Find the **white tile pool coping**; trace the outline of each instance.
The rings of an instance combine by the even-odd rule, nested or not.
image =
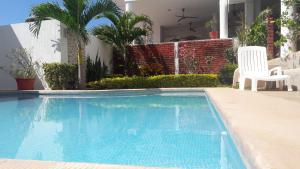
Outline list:
[[[46,94],[83,94],[99,92],[115,92],[130,91],[134,92],[139,91],[205,91],[213,102],[220,113],[233,138],[249,169],[300,169],[300,92],[258,92],[254,93],[249,91],[242,92],[235,89],[225,88],[184,88],[178,89],[174,89],[148,89],[118,90],[96,91],[6,91],[0,91],[0,94],[23,94],[27,93]],[[123,169],[136,168],[147,169],[147,167],[139,167],[110,165],[104,165],[80,163],[64,163],[54,162],[32,161],[16,160],[0,159],[0,169],[58,169]]]
[[[4,160],[0,160],[0,169],[162,169],[160,168],[148,167],[134,166],[130,166],[110,165],[100,164],[80,163],[60,162],[39,161],[33,160],[20,160],[2,159]]]

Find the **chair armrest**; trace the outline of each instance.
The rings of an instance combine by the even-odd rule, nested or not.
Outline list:
[[[275,67],[269,70],[269,75],[271,76],[272,74],[275,75],[273,74],[278,75],[282,75],[282,68],[278,66],[279,67]]]

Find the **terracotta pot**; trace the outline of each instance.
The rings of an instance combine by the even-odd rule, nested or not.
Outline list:
[[[218,31],[212,31],[214,32],[209,32],[209,35],[211,39],[218,39]]]
[[[31,79],[23,78],[18,78],[14,79],[16,80],[18,90],[34,90],[34,88],[35,78]]]

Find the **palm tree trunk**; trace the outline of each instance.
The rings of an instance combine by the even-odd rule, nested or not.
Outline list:
[[[80,39],[78,39],[77,45],[78,49],[77,51],[78,59],[77,57],[78,69],[78,75],[79,87],[80,89],[84,89],[86,84],[86,83],[85,67],[83,66],[85,66],[84,62],[83,53],[82,44]]]

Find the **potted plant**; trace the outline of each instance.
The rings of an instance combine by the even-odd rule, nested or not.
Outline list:
[[[209,29],[210,29],[209,35],[211,39],[216,39],[218,38],[218,34],[219,32],[217,30],[217,22],[216,17],[213,17],[213,18],[205,23],[205,27]]]
[[[0,67],[0,68],[8,73],[13,77],[15,78],[17,85],[18,90],[33,90],[36,76],[35,68],[38,64],[37,62],[33,62],[32,57],[30,53],[27,49],[21,48],[15,48],[17,49],[12,49],[10,53],[6,55],[6,56],[11,63],[13,63],[8,67],[4,67],[7,65]]]

